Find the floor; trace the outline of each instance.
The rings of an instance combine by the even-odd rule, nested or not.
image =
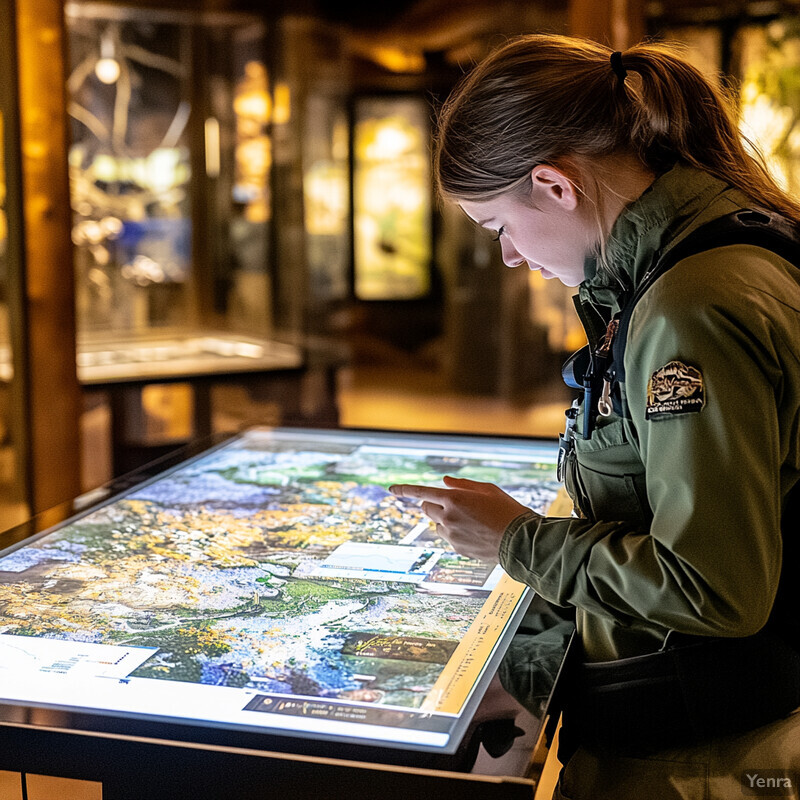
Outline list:
[[[408,369],[399,370],[384,366],[370,367],[361,365],[343,370],[339,377],[338,398],[341,424],[346,427],[491,434],[555,438],[564,425],[564,409],[570,404],[567,388],[561,384],[545,385],[523,401],[486,396],[460,394],[449,388],[441,375],[433,371]]]

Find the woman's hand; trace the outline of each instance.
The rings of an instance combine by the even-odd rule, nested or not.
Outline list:
[[[500,542],[507,526],[519,515],[530,510],[494,484],[445,476],[444,481],[446,488],[402,484],[389,487],[389,491],[399,497],[421,500],[422,511],[435,523],[437,531],[459,554],[491,563],[498,563]]]

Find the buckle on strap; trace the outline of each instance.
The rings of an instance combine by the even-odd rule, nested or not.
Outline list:
[[[575,426],[579,408],[579,404],[576,398],[565,412],[565,431],[559,435],[559,446],[557,458],[557,478],[559,482],[564,482],[567,457],[574,446],[573,435],[573,430]]]

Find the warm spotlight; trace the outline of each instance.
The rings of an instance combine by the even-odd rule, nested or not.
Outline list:
[[[111,85],[117,81],[120,75],[121,70],[119,62],[114,57],[106,57],[98,60],[95,66],[95,73],[98,79],[105,84]]]

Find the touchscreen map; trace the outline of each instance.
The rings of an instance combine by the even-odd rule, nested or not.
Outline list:
[[[0,556],[0,699],[249,729],[270,729],[293,735],[370,739],[387,745],[449,750],[457,744],[455,735],[486,666],[524,606],[525,588],[492,566],[454,554],[415,503],[389,494],[389,484],[419,482],[439,485],[445,473],[499,484],[524,504],[543,512],[556,497],[555,447],[533,442],[253,428],[221,446]]]

